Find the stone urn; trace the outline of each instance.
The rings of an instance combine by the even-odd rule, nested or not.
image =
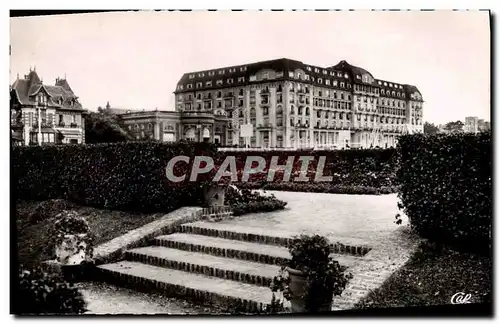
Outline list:
[[[222,184],[214,183],[204,188],[204,195],[205,203],[206,203],[208,207],[223,206],[224,206],[225,198],[225,193],[228,186],[227,184]]]
[[[291,309],[293,313],[297,313],[308,312],[306,303],[309,297],[313,298],[312,304],[314,309],[309,311],[318,312],[327,312],[331,311],[333,296],[333,281],[326,287],[322,285],[312,288],[311,291],[314,291],[314,296],[309,296],[309,290],[310,288],[305,274],[298,270],[287,268],[290,280],[289,286],[290,294]]]
[[[63,240],[60,244],[55,247],[55,253],[57,259],[61,265],[79,265],[89,257],[86,255],[87,245],[84,240],[88,234],[66,234]]]

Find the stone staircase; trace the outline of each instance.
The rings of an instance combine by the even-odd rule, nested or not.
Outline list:
[[[98,278],[110,283],[148,292],[158,291],[172,297],[184,298],[207,305],[219,306],[225,309],[247,313],[259,313],[271,302],[272,293],[269,287],[273,277],[278,274],[282,262],[291,257],[286,246],[291,242],[291,234],[272,231],[272,235],[259,228],[250,228],[221,223],[199,221],[181,225],[176,233],[156,237],[150,241],[148,246],[126,250],[123,260],[112,263],[97,266]],[[333,256],[342,264],[350,267],[360,261],[370,248],[363,246],[351,246],[338,243],[333,245],[335,252]]]

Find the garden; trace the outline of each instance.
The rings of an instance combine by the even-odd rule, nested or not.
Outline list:
[[[279,164],[285,164],[290,155],[305,155],[326,156],[324,174],[334,177],[330,183],[282,182],[283,172],[277,171],[274,182],[268,182],[265,174],[250,175],[249,182],[238,182],[227,188],[226,201],[236,216],[281,210],[288,207],[287,201],[252,189],[298,192],[377,195],[397,192],[400,211],[408,217],[411,230],[425,240],[411,260],[359,303],[358,308],[429,305],[449,302],[451,292],[470,291],[475,296],[474,302],[491,302],[492,205],[491,200],[491,133],[475,135],[407,135],[401,137],[397,149],[380,149],[322,152],[240,152],[220,153],[211,144],[191,143],[164,144],[153,142],[31,147],[15,147],[12,152],[13,195],[16,202],[16,215],[19,273],[19,297],[25,307],[16,313],[41,313],[41,303],[45,312],[68,313],[82,313],[86,309],[80,293],[63,278],[39,268],[40,262],[55,257],[54,247],[62,242],[68,234],[88,234],[78,245],[88,249],[150,222],[182,206],[204,205],[203,193],[226,154],[236,154],[238,170],[242,170],[246,156],[261,155],[268,161],[273,156],[279,156]],[[329,254],[321,236],[302,237],[303,246],[290,247],[299,257],[285,266],[305,274],[309,295],[328,296],[331,291],[318,293],[319,282],[327,280],[339,295],[350,276],[333,261],[324,256]],[[169,160],[178,155],[193,156],[212,156],[216,167],[196,181],[171,182],[166,178],[165,169]],[[274,289],[289,297],[289,277],[285,275],[276,278]],[[192,163],[176,165],[174,174],[186,174],[193,167]],[[300,306],[302,310],[321,311],[318,302]],[[307,265],[307,253],[315,253],[316,266]],[[291,174],[296,176],[302,167],[295,163]],[[311,162],[307,173],[313,173],[317,166]],[[396,214],[394,221],[399,224],[402,218]],[[279,309],[280,301],[273,303]]]

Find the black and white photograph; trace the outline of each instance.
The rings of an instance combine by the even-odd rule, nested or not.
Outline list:
[[[123,10],[98,11],[9,11],[10,186],[10,314],[16,317],[58,315],[159,315],[283,317],[300,316],[493,316],[493,264],[492,27],[495,13],[488,10],[290,10]]]

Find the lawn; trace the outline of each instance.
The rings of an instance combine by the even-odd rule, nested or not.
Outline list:
[[[439,248],[427,243],[422,243],[417,251],[407,264],[397,271],[379,288],[371,292],[357,304],[355,308],[385,308],[396,307],[429,306],[451,304],[452,296],[460,292],[471,295],[470,303],[492,303],[492,261],[490,257],[458,252],[444,247]]]
[[[133,213],[121,211],[105,210],[89,207],[85,207],[81,206],[61,200],[50,200],[42,202],[36,201],[20,201],[15,205],[17,229],[17,241],[19,262],[24,265],[29,266],[35,265],[41,261],[48,260],[53,258],[53,249],[48,244],[47,230],[51,225],[55,216],[64,209],[69,209],[77,211],[81,216],[87,219],[88,223],[96,238],[96,245],[106,242],[133,229],[140,227],[163,216],[165,213],[155,213],[151,214]]]

